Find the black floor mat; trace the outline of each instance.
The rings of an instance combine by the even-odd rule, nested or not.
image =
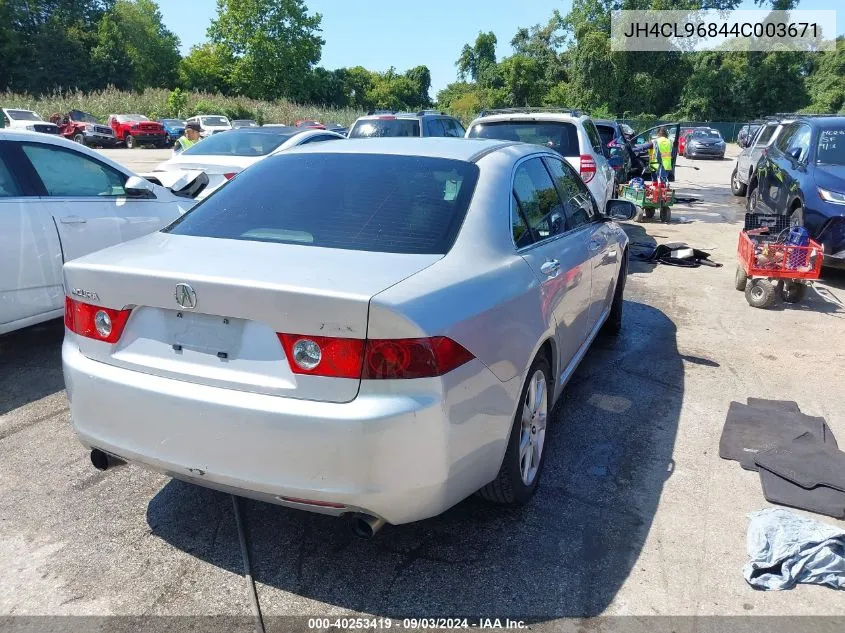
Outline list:
[[[760,467],[792,482],[805,489],[810,489],[822,486],[838,490],[843,496],[843,502],[845,502],[845,453],[838,450],[829,444],[820,444],[811,434],[807,433],[787,444],[756,454],[755,463]]]
[[[802,434],[809,432],[814,435],[819,443],[830,444],[836,448],[836,442],[824,419],[778,408],[762,408],[731,402],[720,441],[719,454],[723,459],[738,461],[745,470],[758,470],[753,458],[759,453],[788,443]]]
[[[774,400],[770,400],[758,398],[754,398],[748,397],[746,405],[760,409],[790,411],[790,412],[801,413],[800,409],[797,403],[793,401]]]

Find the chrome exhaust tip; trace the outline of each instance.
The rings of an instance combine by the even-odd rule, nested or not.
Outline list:
[[[369,515],[358,515],[354,517],[352,524],[353,533],[359,538],[364,539],[371,539],[385,524],[384,519]]]

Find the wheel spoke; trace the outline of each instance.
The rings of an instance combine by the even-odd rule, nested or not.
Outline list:
[[[526,431],[521,434],[520,441],[519,452],[520,462],[522,462],[530,447],[531,442],[531,438],[530,431]]]
[[[529,477],[532,463],[533,453],[533,448],[530,441],[530,435],[527,438],[525,455],[521,457],[521,472],[523,480],[526,484],[530,483],[530,479]]]
[[[535,391],[534,398],[532,405],[532,414],[538,414],[541,410],[543,397],[545,392],[545,379],[541,373],[534,378]]]

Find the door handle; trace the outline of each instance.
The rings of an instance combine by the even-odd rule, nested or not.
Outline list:
[[[86,219],[78,216],[65,216],[60,218],[60,222],[64,224],[80,224],[88,222]]]
[[[541,273],[546,275],[551,276],[557,273],[560,268],[560,263],[556,260],[551,260],[545,262],[540,269]]]

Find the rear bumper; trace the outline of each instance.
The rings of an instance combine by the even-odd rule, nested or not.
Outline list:
[[[396,525],[437,515],[493,479],[501,465],[515,407],[511,384],[501,383],[480,361],[471,361],[441,378],[409,381],[365,381],[357,398],[346,404],[324,403],[235,391],[164,378],[108,365],[82,356],[73,334],[68,333],[63,348],[63,367],[74,427],[82,443],[176,478],[256,499],[329,514],[365,511]],[[342,504],[343,508],[322,508],[285,501],[282,497]],[[397,382],[408,383],[400,393]]]

